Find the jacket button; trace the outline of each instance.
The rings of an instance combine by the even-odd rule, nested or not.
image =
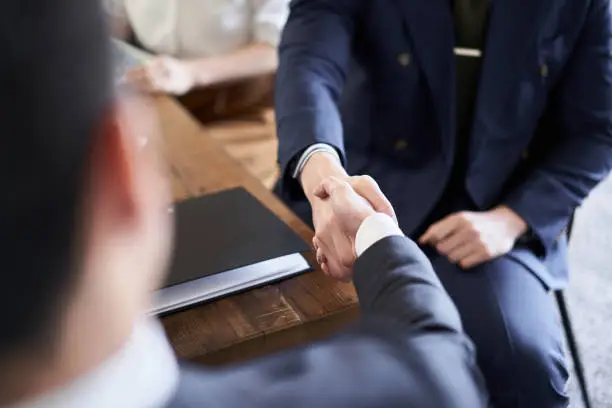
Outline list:
[[[547,78],[549,74],[549,68],[547,64],[545,63],[543,63],[540,67],[540,74],[542,78]]]
[[[529,159],[529,152],[527,149],[523,151],[521,155],[522,160],[525,161]]]
[[[410,54],[408,53],[400,53],[397,58],[398,60],[399,65],[405,67],[409,65],[411,60]]]
[[[405,150],[408,146],[408,142],[404,139],[400,139],[395,142],[394,149],[397,151],[401,151]]]

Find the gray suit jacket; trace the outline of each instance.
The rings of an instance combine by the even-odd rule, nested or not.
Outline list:
[[[358,293],[363,321],[352,330],[330,340],[237,367],[210,370],[185,366],[179,388],[168,408],[197,408],[204,407],[233,408],[242,407],[259,408],[392,407],[445,408],[456,407],[473,408],[486,407],[488,399],[484,383],[475,361],[474,349],[462,329],[458,314],[451,300],[441,286],[428,260],[413,242],[403,237],[389,237],[377,243],[362,255],[354,267],[354,282]]]

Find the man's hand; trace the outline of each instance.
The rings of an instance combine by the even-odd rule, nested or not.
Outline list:
[[[161,56],[153,59],[142,65],[127,72],[124,80],[126,84],[132,86],[141,91],[156,93],[165,93],[177,95],[185,94],[193,88],[195,84],[195,80],[193,72],[188,63],[180,60],[165,56]]]
[[[349,177],[345,170],[337,159],[332,154],[325,152],[315,152],[306,163],[300,175],[300,181],[305,195],[313,207],[318,201],[314,193],[320,186],[323,181],[331,176],[340,179],[345,179]]]
[[[340,280],[347,280],[351,278],[353,265],[356,259],[355,246],[355,239],[358,229],[366,218],[376,212],[383,212],[395,218],[395,214],[389,202],[382,193],[374,180],[366,175],[344,179],[334,177],[326,178],[315,191],[315,195],[320,202],[316,204],[320,211],[315,214],[315,225],[316,235],[313,243],[317,253],[317,259],[325,273]]]
[[[428,244],[435,247],[439,253],[447,257],[451,262],[459,264],[462,268],[467,269],[491,260],[507,253],[513,248],[516,241],[527,229],[527,225],[523,219],[506,206],[500,206],[490,211],[484,212],[464,212],[453,214],[432,225],[419,240],[419,244]]]

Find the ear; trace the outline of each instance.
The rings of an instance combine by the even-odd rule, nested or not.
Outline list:
[[[98,211],[94,210],[95,215],[101,216],[100,211],[115,216],[123,222],[127,219],[132,219],[138,216],[138,188],[137,184],[138,150],[137,142],[126,127],[121,119],[119,106],[113,105],[102,119],[95,137],[91,152],[89,165],[90,171],[90,184],[89,207],[94,206]]]

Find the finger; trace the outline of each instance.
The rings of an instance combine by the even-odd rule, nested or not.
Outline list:
[[[336,242],[332,242],[332,247],[328,246],[325,242],[321,242],[321,249],[326,258],[324,263],[327,265],[327,272],[329,276],[335,279],[343,281],[350,280],[352,268],[347,268],[344,264],[346,261],[341,251],[346,250]]]
[[[424,244],[429,244],[436,245],[439,241],[444,239],[457,230],[462,226],[463,218],[456,215],[451,215],[432,225],[419,240],[419,243]]]
[[[333,193],[339,189],[345,188],[349,185],[344,181],[340,180],[339,178],[333,177],[329,177],[324,179],[320,185],[316,188],[314,193],[316,197],[322,199],[326,199],[330,197]]]
[[[315,252],[320,251],[328,257],[333,257],[336,253],[334,249],[333,242],[333,237],[329,236],[328,237],[322,236],[319,239],[319,235],[317,238]]]
[[[490,260],[490,257],[485,251],[481,251],[463,259],[459,264],[461,268],[467,270],[479,265]]]
[[[147,76],[147,80],[150,85],[151,91],[158,92],[165,92],[167,87],[168,79],[162,73],[150,70]]]
[[[356,177],[352,177],[348,182],[355,192],[360,195],[368,201],[375,211],[387,214],[397,222],[397,218],[394,210],[390,202],[383,193],[379,186],[371,176],[358,176]]]
[[[327,263],[327,259],[321,248],[319,248],[316,252],[316,256],[317,262],[321,265],[325,263]]]
[[[326,263],[327,267],[327,272],[330,277],[340,280],[345,278],[346,272],[346,268],[343,267],[337,259],[333,258],[329,258]]]
[[[469,242],[460,246],[454,250],[450,254],[446,255],[450,262],[455,263],[459,263],[465,259],[480,252],[480,247],[477,243],[473,242]]]
[[[325,263],[329,264],[329,258],[333,257],[335,253],[333,250],[333,247],[328,246],[326,243],[317,237],[316,239],[317,241],[316,257],[319,264]]]
[[[157,63],[150,65],[147,70],[147,73],[151,80],[157,84],[159,84],[168,80],[171,74],[167,67],[164,66],[161,62],[157,62]]]
[[[329,268],[327,264],[328,263],[324,263],[320,265],[322,270],[326,276],[332,277],[331,276],[329,272]]]
[[[357,258],[356,254],[354,242],[346,237],[342,236],[334,241],[334,247],[340,263],[343,267],[351,270]]]
[[[470,242],[476,241],[478,236],[477,232],[472,229],[468,228],[462,228],[437,243],[436,248],[437,251],[442,254],[447,255],[451,253],[459,247]]]
[[[320,246],[319,240],[315,235],[312,240],[313,249],[316,251]]]

